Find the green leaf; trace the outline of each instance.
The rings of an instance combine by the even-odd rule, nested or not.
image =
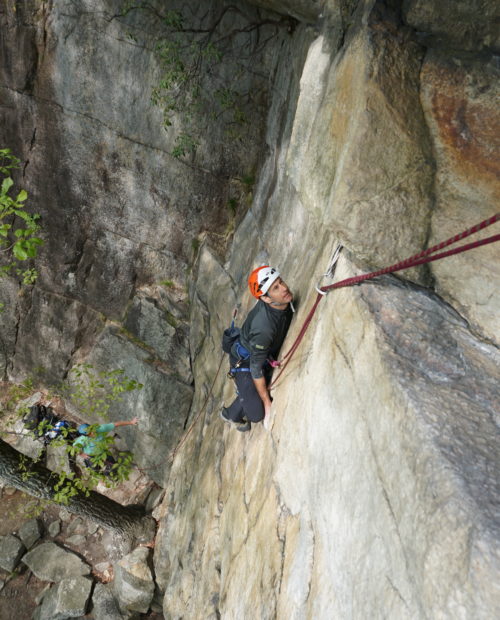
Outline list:
[[[8,177],[4,179],[2,183],[2,194],[7,194],[7,193],[14,183],[11,177]]]
[[[16,198],[17,202],[23,202],[27,199],[28,195],[26,191],[25,190],[21,190]]]
[[[13,253],[15,257],[19,260],[23,261],[28,259],[28,255],[25,249],[20,245],[16,243],[13,248]]]

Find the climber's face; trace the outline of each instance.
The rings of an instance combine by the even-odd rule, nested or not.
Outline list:
[[[275,307],[286,307],[287,304],[293,300],[293,296],[290,290],[284,281],[279,276],[270,287],[266,295],[264,295],[260,298],[266,303],[268,303]]]

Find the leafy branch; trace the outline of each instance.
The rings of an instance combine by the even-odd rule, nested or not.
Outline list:
[[[38,248],[44,242],[36,235],[40,228],[38,224],[39,215],[27,213],[25,203],[28,197],[27,193],[23,188],[16,195],[11,195],[14,184],[11,174],[12,170],[18,168],[20,161],[7,149],[0,149],[0,174],[4,176],[0,188],[0,253],[7,255],[7,261],[0,269],[0,276],[14,273],[21,277],[23,284],[32,284],[38,275],[35,269],[20,267],[20,263],[36,257]]]
[[[124,394],[135,390],[142,389],[142,384],[125,376],[123,369],[117,369],[110,371],[98,371],[90,364],[85,363],[74,366],[70,372],[71,376],[70,384],[64,388],[85,418],[108,418],[111,405],[116,402],[120,402],[123,398]]]

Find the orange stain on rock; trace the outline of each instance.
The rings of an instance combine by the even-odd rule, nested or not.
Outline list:
[[[487,91],[471,93],[467,81],[467,75],[463,70],[432,67],[426,71],[425,81],[432,92],[430,100],[432,109],[442,147],[459,176],[473,177],[496,187],[495,191],[500,193],[500,115],[494,97],[490,96]]]

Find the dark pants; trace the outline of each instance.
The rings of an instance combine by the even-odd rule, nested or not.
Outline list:
[[[233,402],[226,410],[227,417],[233,421],[238,423],[246,420],[255,423],[263,420],[265,411],[263,403],[258,393],[253,380],[249,371],[237,371],[234,373],[237,392],[237,397]],[[269,372],[265,373],[266,383],[270,381],[272,369],[269,369]]]

